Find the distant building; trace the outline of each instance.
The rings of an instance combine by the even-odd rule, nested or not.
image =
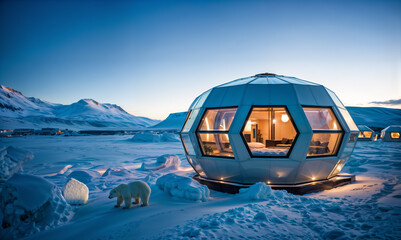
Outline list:
[[[20,128],[22,129],[15,129],[12,134],[14,136],[23,136],[30,135],[34,134],[34,129],[24,129]]]
[[[62,132],[57,128],[42,128],[40,132],[38,133],[41,135],[52,135],[61,134]]]
[[[387,142],[401,142],[401,126],[399,125],[391,125],[381,131],[381,137],[382,141]]]
[[[378,136],[377,135],[373,130],[368,127],[364,125],[358,125],[359,132],[358,141],[376,141]]]

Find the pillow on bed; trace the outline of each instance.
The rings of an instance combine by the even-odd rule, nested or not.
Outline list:
[[[265,148],[265,145],[263,143],[257,142],[249,142],[248,145],[250,148]]]

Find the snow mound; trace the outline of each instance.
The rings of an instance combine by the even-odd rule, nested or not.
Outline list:
[[[16,173],[10,179],[6,181],[1,193],[0,207],[3,215],[3,220],[2,224],[3,230],[0,237],[4,239],[11,238],[18,238],[38,232],[67,222],[71,216],[70,212],[71,208],[69,204],[64,199],[59,188],[43,178],[31,175],[20,174]]]
[[[7,147],[4,147],[0,148],[0,180],[6,180],[11,177],[14,173],[19,172],[23,170],[22,167],[23,162],[29,161],[33,159],[34,155],[30,151],[20,148],[18,148],[11,146]]]
[[[180,142],[180,140],[178,134],[170,133],[163,133],[162,135],[161,133],[160,140],[162,142]]]
[[[175,170],[179,169],[181,162],[180,158],[176,155],[166,154],[157,158],[155,164],[149,163],[142,163],[140,170],[150,170],[155,171],[163,169],[175,169]]]
[[[71,178],[71,179],[67,181],[63,187],[62,192],[63,190],[63,195],[66,201],[70,204],[76,204],[78,205],[87,203],[89,196],[89,190],[87,186],[83,183],[73,178]]]
[[[73,178],[85,184],[91,183],[94,179],[98,178],[102,175],[96,171],[84,170],[78,170],[71,172],[68,176],[68,178]]]
[[[133,142],[160,142],[160,136],[158,134],[146,133],[138,133],[133,136],[131,140]]]
[[[268,200],[272,195],[272,190],[270,186],[262,182],[260,182],[255,184],[254,184],[248,188],[244,188],[240,189],[238,196],[244,198],[248,200]]]
[[[206,186],[202,185],[190,178],[182,176],[179,176],[173,173],[169,173],[157,179],[156,184],[161,190],[167,193],[171,196],[176,197],[181,199],[185,199],[195,201],[206,201],[209,197],[210,191]]]
[[[114,176],[123,177],[131,176],[133,174],[128,170],[123,168],[117,169],[112,168],[109,168],[103,173],[102,177]]]

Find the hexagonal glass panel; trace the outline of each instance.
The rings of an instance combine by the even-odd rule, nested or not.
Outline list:
[[[202,152],[203,156],[231,157],[235,157],[234,156],[229,139],[228,132],[235,115],[237,108],[220,108],[216,109],[208,109],[206,110],[198,127],[197,136]]]
[[[189,136],[188,134],[181,134],[181,139],[184,146],[184,148],[187,154],[190,155],[195,155],[195,151]]]
[[[317,107],[303,107],[306,116],[312,128],[313,132],[313,136],[308,150],[307,157],[330,156],[336,155],[339,148],[343,133],[343,130],[331,108]]]
[[[309,108],[303,107],[304,111],[313,130],[341,130],[341,126],[339,124],[331,108],[320,108],[307,107]]]
[[[307,156],[326,156],[335,155],[340,144],[342,133],[314,133],[311,141]]]
[[[227,131],[230,127],[237,109],[235,108],[224,108],[222,109],[208,109],[204,115],[198,130],[201,131]]]
[[[195,109],[193,110],[192,110],[188,113],[186,121],[182,130],[182,132],[189,132],[189,131],[193,124],[199,111],[199,109]]]
[[[242,129],[242,136],[250,153],[251,156],[256,157],[286,157],[288,156],[297,136],[297,130],[292,121],[292,119],[285,107],[253,107]]]
[[[206,133],[200,133],[199,132],[198,137],[201,147],[203,154],[207,156],[215,156],[230,157],[234,157],[233,153],[229,139],[228,134],[224,134],[218,133],[220,134]]]

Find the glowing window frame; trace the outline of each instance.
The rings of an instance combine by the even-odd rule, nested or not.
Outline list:
[[[250,157],[253,158],[289,158],[293,148],[295,145],[297,141],[299,134],[300,134],[298,129],[286,105],[252,105],[250,110],[248,113],[244,123],[241,129],[240,135],[247,150]],[[245,128],[254,108],[284,108],[296,132],[293,142],[291,146],[288,151],[286,156],[271,156],[255,155],[257,156],[252,155],[252,151],[251,151],[245,138],[243,134]]]
[[[329,109],[332,111],[333,115],[335,118],[341,129],[342,130],[313,130],[312,128],[312,132],[313,132],[311,141],[312,141],[314,133],[320,134],[318,133],[322,134],[327,133],[327,134],[334,133],[341,133],[340,137],[338,141],[338,145],[336,150],[335,153],[328,155],[316,155],[310,156],[306,155],[306,158],[322,158],[329,157],[338,156],[339,151],[342,146],[342,142],[345,134],[344,128],[339,119],[332,106],[319,106],[301,105],[303,112],[304,113],[308,123],[310,125],[311,129],[312,127],[308,119],[304,110],[306,108],[316,108]],[[309,151],[310,146],[311,142],[309,141],[308,150]]]
[[[219,107],[205,108],[196,130],[195,132],[199,148],[200,148],[202,155],[202,157],[223,158],[228,159],[235,159],[234,152],[233,150],[233,156],[210,155],[205,154],[202,147],[200,134],[228,134],[232,124],[230,126],[226,131],[216,130],[204,131],[206,130],[200,130],[201,127],[206,114],[207,114],[208,110],[213,110],[226,109],[235,108],[236,110],[233,120],[233,122],[236,117],[238,112],[238,106],[230,106],[226,107]],[[232,149],[232,145],[229,136],[228,139],[231,147]]]

